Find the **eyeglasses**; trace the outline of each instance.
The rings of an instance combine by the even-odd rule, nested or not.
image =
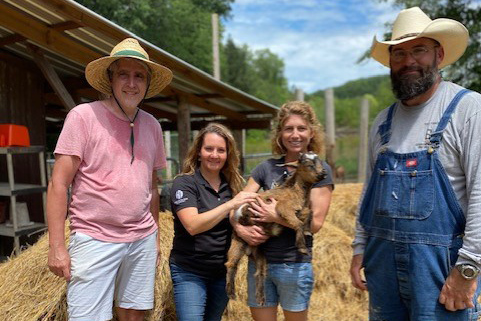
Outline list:
[[[390,54],[391,61],[398,62],[400,62],[407,58],[409,53],[415,60],[419,60],[423,58],[427,52],[428,52],[439,46],[430,47],[420,46],[422,47],[417,47],[407,50],[399,49],[391,51]]]

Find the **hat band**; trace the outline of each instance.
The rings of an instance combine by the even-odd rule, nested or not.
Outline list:
[[[414,37],[419,35],[419,33],[410,33],[408,34],[402,35],[402,36],[395,39],[394,40],[394,41],[399,40],[410,37]]]
[[[133,50],[124,50],[116,52],[113,56],[133,56],[145,59],[149,59],[148,58],[144,56],[144,55],[137,51]]]

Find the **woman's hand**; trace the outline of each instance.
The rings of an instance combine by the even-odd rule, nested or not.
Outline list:
[[[253,192],[250,192],[240,191],[234,198],[230,200],[231,204],[230,205],[232,206],[231,210],[235,210],[245,203],[254,202],[258,194]]]
[[[258,222],[270,223],[269,222],[279,223],[281,219],[276,210],[277,201],[273,198],[269,198],[266,202],[262,200],[258,195],[256,198],[256,202],[251,202],[248,210],[253,213],[254,216],[253,221]]]

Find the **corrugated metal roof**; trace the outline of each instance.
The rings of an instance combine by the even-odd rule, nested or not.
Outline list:
[[[263,127],[277,111],[277,107],[241,91],[227,84],[217,80],[208,74],[163,50],[75,2],[71,0],[0,0],[0,48],[32,61],[26,42],[42,48],[44,55],[64,81],[68,84],[70,78],[78,78],[76,89],[67,85],[68,91],[77,90],[76,94],[91,98],[92,90],[86,90],[87,85],[84,79],[84,68],[89,61],[109,54],[114,45],[126,37],[134,37],[138,39],[154,61],[162,64],[173,70],[174,78],[170,86],[158,96],[147,103],[159,112],[158,117],[166,116],[175,123],[177,110],[177,100],[174,95],[187,95],[193,119],[197,117],[212,119],[224,119],[240,126],[255,126],[256,121]]]

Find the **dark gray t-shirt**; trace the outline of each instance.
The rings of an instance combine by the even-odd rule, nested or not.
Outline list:
[[[309,255],[301,254],[297,249],[295,242],[295,230],[285,227],[280,235],[270,238],[264,243],[260,245],[260,249],[265,253],[267,261],[271,263],[302,262],[310,262],[312,259],[312,236],[306,236],[306,244],[309,250]],[[268,190],[282,184],[290,174],[286,166],[277,166],[285,163],[284,157],[277,159],[269,159],[260,164],[252,171],[251,176],[264,190]],[[327,174],[326,178],[314,184],[313,188],[317,188],[330,185],[333,186],[332,173],[331,169],[327,163],[323,161],[322,164],[326,168]]]

